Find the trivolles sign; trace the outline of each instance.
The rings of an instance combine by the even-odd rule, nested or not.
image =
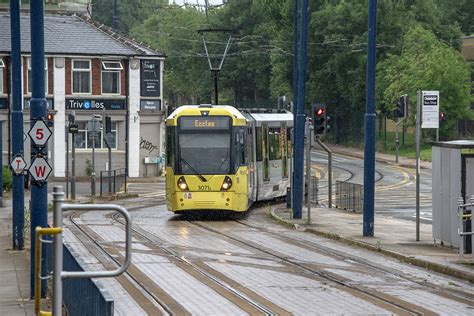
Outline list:
[[[100,110],[104,109],[109,110],[126,110],[126,103],[125,99],[74,99],[66,98],[66,109],[75,110]]]

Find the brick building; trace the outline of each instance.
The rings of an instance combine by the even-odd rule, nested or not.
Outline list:
[[[146,46],[116,33],[109,28],[84,17],[73,15],[47,15],[44,20],[45,40],[45,86],[48,109],[54,113],[53,135],[48,144],[48,156],[55,177],[64,177],[67,171],[66,164],[72,144],[71,133],[66,133],[68,122],[68,115],[74,111],[79,130],[75,135],[76,161],[76,176],[86,176],[92,160],[92,139],[95,143],[95,172],[105,171],[108,164],[107,151],[101,132],[93,133],[89,122],[91,118],[106,115],[112,118],[112,135],[109,142],[112,148],[112,169],[127,168],[130,177],[158,175],[158,164],[164,152],[164,132],[163,79],[164,55]],[[11,107],[10,60],[11,41],[10,36],[10,20],[8,12],[0,12],[0,86],[0,118],[3,122],[3,156],[5,163],[11,159],[11,128],[10,111]],[[29,15],[21,15],[22,85],[25,135],[30,128],[29,101],[31,96],[30,25]],[[25,138],[25,158],[29,165],[30,140]]]

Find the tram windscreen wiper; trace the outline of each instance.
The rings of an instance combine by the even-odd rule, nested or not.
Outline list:
[[[189,167],[191,171],[201,179],[201,181],[206,182],[207,182],[206,178],[199,173],[199,172],[195,170],[193,166],[183,158],[181,157],[180,156],[180,160],[184,162]]]

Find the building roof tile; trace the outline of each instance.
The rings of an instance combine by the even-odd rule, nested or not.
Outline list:
[[[78,55],[106,55],[129,56],[155,56],[164,57],[164,54],[158,52],[144,45],[115,32],[110,28],[85,17],[74,15],[44,15],[45,54]],[[9,54],[11,49],[10,22],[10,17],[8,13],[2,13],[0,17],[0,47],[0,53],[5,53]],[[21,38],[21,43],[22,53],[31,53],[30,38],[30,15],[22,14],[20,18]]]

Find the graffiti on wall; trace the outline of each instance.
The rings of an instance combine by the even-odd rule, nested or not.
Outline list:
[[[158,149],[158,146],[147,140],[142,137],[140,137],[140,149],[143,149],[148,150],[149,154],[151,154],[154,150]]]

